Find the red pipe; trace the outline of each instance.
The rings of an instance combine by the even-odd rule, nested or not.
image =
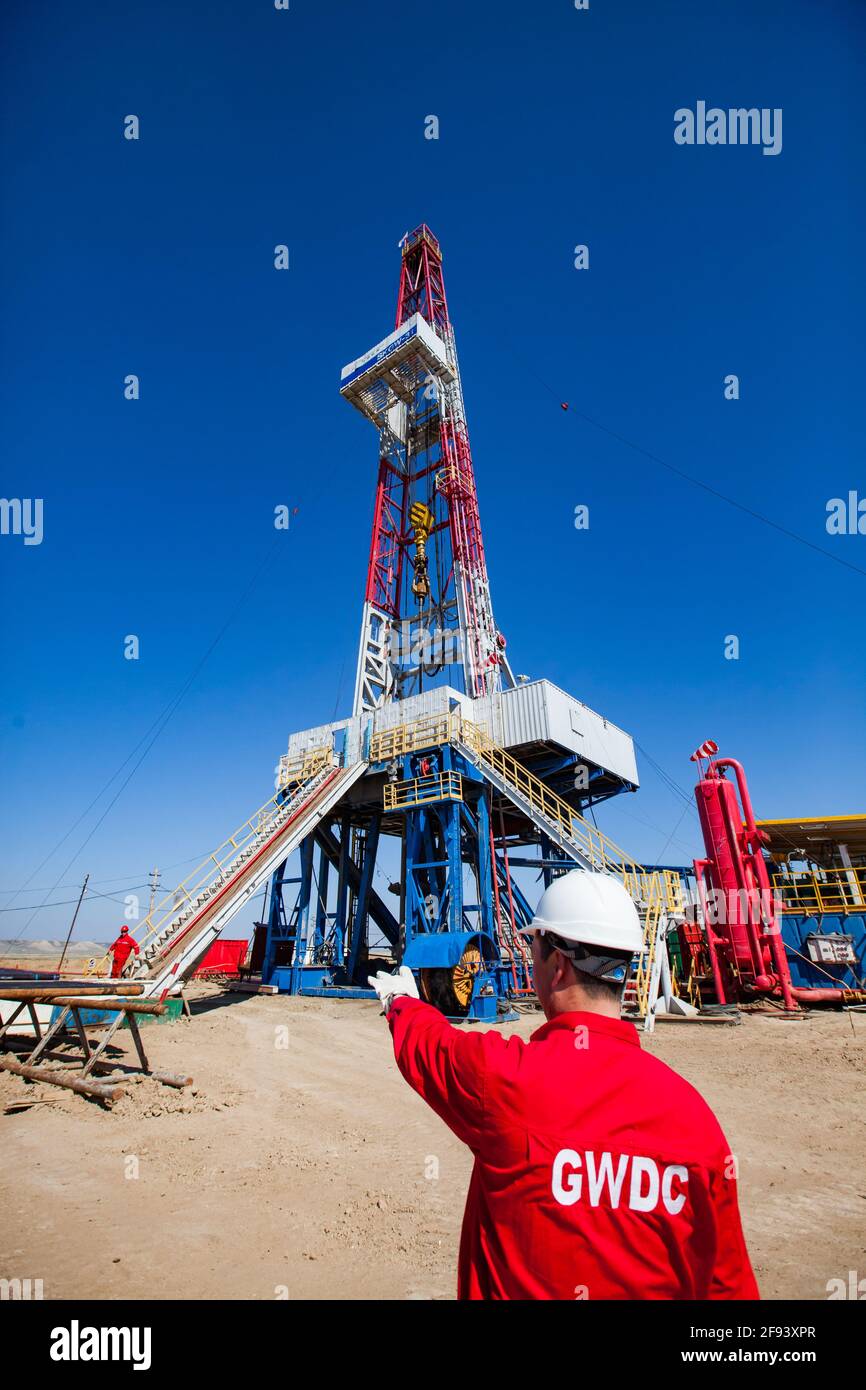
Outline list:
[[[803,1003],[842,1003],[847,990],[819,987],[800,987],[790,986],[790,992],[794,999]]]

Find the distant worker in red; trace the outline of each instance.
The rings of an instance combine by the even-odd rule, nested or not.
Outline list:
[[[128,926],[123,925],[120,930],[120,934],[114,943],[108,948],[113,957],[113,962],[111,972],[111,978],[116,978],[121,976],[129,958],[133,951],[137,955],[141,952],[138,943],[130,936]]]
[[[393,1037],[396,1061],[405,1078],[476,1156],[465,1212],[459,1256],[458,1297],[465,1299],[739,1300],[759,1298],[741,1227],[733,1156],[716,1118],[696,1090],[664,1063],[642,1050],[635,1026],[620,1019],[620,1002],[631,959],[643,940],[636,907],[623,885],[610,875],[576,870],[556,879],[542,896],[530,927],[535,988],[547,1021],[525,1042],[519,1037],[454,1029],[434,1007],[419,1000],[411,970],[379,974],[370,981],[382,1000]]]

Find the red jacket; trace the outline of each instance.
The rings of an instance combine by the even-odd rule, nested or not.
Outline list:
[[[122,934],[108,947],[109,951],[113,953],[115,964],[124,964],[132,952],[139,954],[140,950],[138,943],[128,934]]]
[[[465,1299],[757,1299],[759,1295],[741,1230],[733,1159],[718,1122],[697,1091],[664,1063],[642,1051],[634,1025],[588,1012],[563,1014],[536,1030],[528,1042],[496,1033],[455,1029],[429,1004],[401,996],[388,1014],[398,1066],[406,1079],[476,1156],[465,1212],[459,1256],[458,1297]]]

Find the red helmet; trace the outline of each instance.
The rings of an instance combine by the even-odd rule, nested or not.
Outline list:
[[[120,930],[120,935],[128,934],[129,930],[128,925],[123,925]]]

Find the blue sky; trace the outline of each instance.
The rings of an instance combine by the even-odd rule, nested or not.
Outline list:
[[[287,13],[265,3],[37,6],[8,3],[2,101],[2,444],[5,496],[44,498],[43,544],[2,535],[2,890],[19,889],[134,750],[225,630],[130,782],[94,830],[138,754],[13,904],[65,903],[87,869],[99,891],[120,897],[157,863],[171,882],[267,798],[288,733],[349,712],[376,462],[375,434],[338,396],[339,369],[392,329],[402,233],[425,219],[443,242],[448,298],[457,334],[496,613],[516,669],[552,679],[632,733],[645,752],[688,792],[693,748],[708,736],[746,764],[759,816],[863,811],[866,537],[826,535],[827,499],[866,489],[862,409],[864,36],[862,4],[739,0],[713,7],[681,3],[496,3],[420,5],[293,0]],[[700,850],[696,818],[641,754],[642,792],[606,808],[600,822],[638,858],[686,861]],[[783,152],[674,144],[674,110],[697,104],[783,108]],[[58,936],[69,919],[67,905],[0,915],[0,935]],[[829,553],[820,554],[678,477],[622,441],[636,445]],[[77,935],[108,936],[124,914],[117,901],[88,902]],[[276,504],[299,508],[289,533],[273,532]],[[290,246],[291,270],[273,270],[275,244]],[[126,374],[140,375],[141,400],[123,400]],[[575,244],[590,246],[590,270],[573,269]],[[590,506],[590,531],[574,530],[576,504]],[[723,399],[726,374],[739,374],[740,400]],[[740,636],[740,660],[724,660],[725,635]],[[140,660],[123,659],[127,633],[140,636]],[[128,113],[142,122],[137,143],[122,138]],[[426,115],[439,116],[440,140],[424,140]]]

